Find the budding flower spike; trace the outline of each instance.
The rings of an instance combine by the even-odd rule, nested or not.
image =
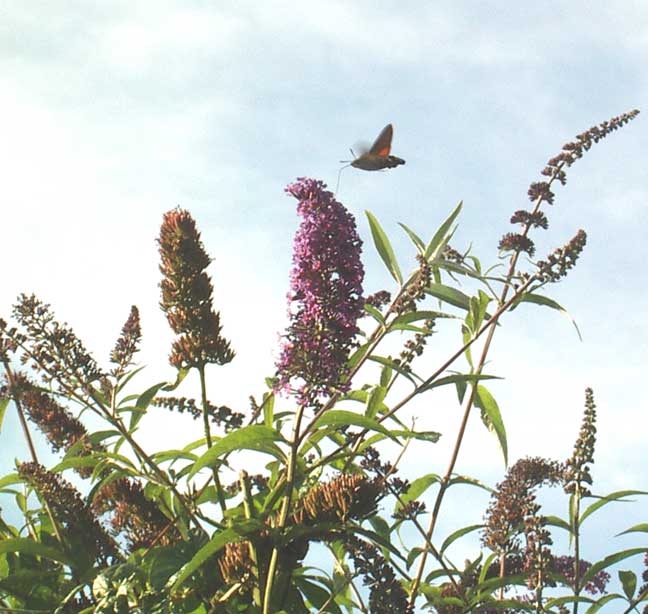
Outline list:
[[[361,151],[358,157],[351,148],[351,153],[354,158],[353,160],[341,161],[345,166],[340,169],[338,176],[338,188],[341,171],[349,166],[367,171],[374,171],[383,170],[396,167],[400,165],[405,164],[404,160],[396,156],[390,155],[393,132],[393,128],[392,124],[388,124],[383,129],[378,136],[371,147],[367,150]]]

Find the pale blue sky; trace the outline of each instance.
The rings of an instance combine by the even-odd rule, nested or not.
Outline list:
[[[0,158],[4,265],[0,290],[0,314],[6,317],[18,292],[35,292],[72,325],[98,357],[106,357],[133,302],[141,309],[144,334],[142,388],[172,375],[166,361],[171,335],[158,308],[156,237],[163,212],[179,204],[193,212],[214,263],[211,267],[226,334],[239,354],[231,366],[212,372],[214,401],[243,409],[270,373],[284,316],[292,235],[297,225],[294,202],[282,189],[298,175],[321,178],[334,188],[340,161],[358,140],[371,141],[388,121],[395,125],[393,152],[408,163],[385,174],[345,170],[338,198],[356,215],[365,245],[368,291],[392,287],[373,250],[363,210],[369,209],[381,220],[406,268],[413,255],[397,223],[401,221],[428,236],[459,200],[466,202],[454,244],[461,249],[470,242],[484,263],[496,262],[496,246],[514,210],[527,206],[526,189],[564,142],[596,123],[637,107],[645,113],[597,146],[568,172],[568,186],[557,189],[556,205],[548,211],[550,231],[535,235],[539,256],[567,241],[581,227],[588,232],[588,246],[575,272],[549,292],[575,316],[584,337],[580,343],[567,320],[547,310],[524,308],[507,318],[497,336],[490,369],[507,380],[492,387],[508,425],[511,460],[530,453],[561,458],[569,456],[581,419],[584,387],[593,386],[599,407],[600,425],[595,477],[602,491],[648,487],[645,474],[646,403],[643,388],[648,352],[646,284],[648,187],[646,179],[648,64],[648,5],[644,2],[308,2],[30,2],[0,1]],[[502,465],[493,441],[475,421],[458,468],[493,482],[501,478]],[[427,427],[449,433],[459,414],[450,396],[428,397],[412,410]],[[176,446],[184,422],[151,423],[150,444]],[[645,502],[611,517],[605,529],[612,534],[647,517]],[[11,415],[1,434],[15,456],[26,455]],[[428,472],[445,470],[450,436],[430,454]],[[439,335],[439,354],[428,358],[431,367],[457,334]]]

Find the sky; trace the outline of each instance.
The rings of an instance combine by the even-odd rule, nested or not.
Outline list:
[[[164,211],[180,206],[193,213],[210,256],[216,307],[237,356],[229,366],[209,371],[213,400],[244,411],[250,394],[260,395],[272,371],[285,318],[292,237],[298,225],[294,201],[282,190],[298,176],[321,178],[334,190],[340,162],[358,141],[371,141],[386,123],[394,123],[393,152],[407,164],[382,174],[345,169],[337,197],[356,216],[364,247],[367,292],[395,288],[374,249],[364,211],[369,209],[382,223],[405,270],[414,266],[414,253],[398,221],[429,237],[459,201],[465,202],[453,243],[460,251],[470,246],[486,265],[498,262],[497,245],[514,210],[529,206],[525,191],[563,144],[592,125],[635,108],[645,110],[634,122],[606,138],[573,166],[549,211],[550,231],[534,234],[539,257],[564,244],[582,227],[588,234],[588,245],[574,272],[547,291],[578,321],[582,342],[567,319],[549,309],[526,306],[507,316],[497,334],[488,370],[506,379],[491,386],[507,425],[510,461],[532,454],[564,460],[570,453],[581,422],[585,387],[593,387],[599,410],[599,430],[594,475],[599,493],[628,488],[648,489],[644,460],[648,417],[643,385],[648,354],[647,242],[648,184],[646,180],[648,65],[648,4],[640,1],[573,3],[326,1],[293,2],[115,1],[103,3],[0,2],[0,150],[3,264],[0,287],[0,316],[7,318],[19,292],[35,293],[69,324],[104,364],[132,304],[140,308],[144,337],[140,360],[147,368],[137,381],[141,390],[158,381],[174,379],[167,361],[172,335],[159,308],[159,275],[155,240]],[[452,393],[424,396],[410,409],[419,426],[447,434],[433,450],[415,456],[402,470],[406,475],[445,471],[460,413]],[[456,469],[494,484],[503,478],[504,466],[492,436],[473,419]],[[635,543],[611,536],[647,518],[648,505],[642,500],[617,507],[592,530],[592,555]],[[186,421],[157,414],[141,435],[149,447],[176,447],[198,434]],[[4,459],[27,456],[15,418],[9,411],[2,432]],[[426,360],[431,372],[459,341],[459,332],[446,323]],[[447,502],[455,523],[480,521],[485,499],[465,507],[460,498]]]

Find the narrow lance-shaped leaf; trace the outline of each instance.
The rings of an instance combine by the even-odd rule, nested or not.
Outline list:
[[[390,273],[399,284],[402,285],[403,279],[401,271],[388,238],[374,215],[370,211],[365,211],[366,215],[368,219],[374,243],[379,254]]]
[[[444,541],[439,552],[442,556],[446,550],[453,542],[467,534],[483,528],[485,526],[482,524],[475,524],[460,528],[447,537]]]
[[[621,551],[610,555],[592,565],[583,576],[581,583],[583,586],[593,579],[599,572],[627,558],[640,554],[645,554],[646,550],[645,548],[634,548]]]
[[[386,436],[395,441],[399,441],[393,434],[376,420],[360,414],[345,410],[331,410],[326,412],[318,419],[313,428],[332,425],[333,426],[341,426],[354,425],[369,430],[378,432]]]
[[[513,308],[517,307],[518,304],[522,302],[527,302],[543,306],[545,306],[558,311],[570,320],[576,331],[580,340],[582,341],[582,337],[578,326],[575,320],[566,309],[565,309],[558,303],[552,299],[543,295],[531,293],[524,293],[516,303]]]
[[[404,224],[399,222],[399,225],[403,228],[410,238],[416,247],[420,254],[424,254],[425,250],[425,245],[421,238],[417,235],[414,231]]]
[[[284,460],[284,455],[281,449],[275,444],[284,440],[278,432],[263,425],[251,425],[232,432],[219,440],[198,459],[188,477],[189,480],[204,467],[213,466],[218,463],[218,459],[223,455],[236,450],[248,449],[269,454],[280,460]]]
[[[623,501],[626,497],[636,495],[647,495],[648,491],[634,490],[620,490],[607,495],[606,496],[591,504],[583,513],[580,518],[579,524],[583,524],[584,520],[600,508],[614,501],[624,502],[628,501]]]
[[[477,393],[475,397],[475,404],[481,411],[482,423],[496,436],[504,458],[505,465],[508,465],[508,452],[506,431],[498,405],[494,398],[484,386],[478,384],[477,389]]]
[[[226,530],[217,532],[207,544],[200,549],[190,561],[186,564],[175,578],[170,578],[174,581],[171,587],[171,591],[175,591],[196,571],[213,555],[219,551],[228,543],[234,542],[240,540],[240,534],[231,528]]]
[[[52,546],[42,544],[27,538],[11,538],[9,539],[4,539],[0,541],[0,554],[7,553],[17,553],[34,556],[40,556],[52,560],[58,561],[67,565],[72,565],[73,561],[68,555]]]
[[[424,257],[429,260],[431,257],[436,256],[436,254],[443,244],[448,240],[448,236],[453,223],[454,223],[462,208],[463,202],[461,201],[444,222],[440,226],[430,241],[425,251]]]
[[[441,301],[462,309],[467,310],[470,308],[470,297],[466,294],[452,287],[439,283],[431,283],[425,290],[427,294],[433,296]]]
[[[618,536],[630,533],[637,532],[641,532],[648,533],[648,523],[640,523],[616,535]]]
[[[387,391],[386,387],[382,386],[376,386],[371,391],[368,396],[366,409],[365,411],[365,415],[370,418],[374,418],[382,407],[384,407],[384,401]]]
[[[420,392],[422,392],[434,388],[446,385],[455,385],[458,383],[472,383],[484,380],[501,379],[501,377],[484,374],[456,374],[437,379],[426,385],[421,387]]]
[[[415,479],[410,485],[406,493],[402,494],[400,498],[403,504],[405,504],[418,498],[432,485],[440,481],[440,477],[438,474],[430,473]],[[398,504],[397,507],[401,507]]]

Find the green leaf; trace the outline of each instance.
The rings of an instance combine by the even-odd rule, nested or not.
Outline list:
[[[366,416],[370,418],[375,418],[381,408],[384,410],[385,406],[383,402],[387,392],[386,386],[375,386],[371,391],[368,396],[365,413]]]
[[[498,554],[494,552],[488,556],[484,562],[481,567],[482,567],[480,572],[478,581],[478,585],[480,585],[484,582],[493,562],[498,558]]]
[[[505,467],[508,463],[508,455],[506,431],[499,408],[494,398],[484,386],[478,384],[477,389],[477,394],[475,398],[475,404],[481,411],[482,421],[489,431],[496,435],[500,447],[504,458]]]
[[[526,302],[548,307],[558,311],[570,320],[576,331],[580,340],[582,341],[582,337],[578,326],[576,322],[566,309],[565,309],[558,303],[552,299],[543,295],[531,293],[524,293],[520,298],[517,303]],[[518,305],[516,304],[513,308],[514,308]]]
[[[622,596],[616,593],[612,593],[598,598],[595,603],[586,610],[585,614],[596,614],[603,606],[612,601],[618,599],[622,599]]]
[[[139,396],[135,404],[136,407],[143,410],[147,409],[150,404],[155,397],[161,389],[168,385],[167,382],[162,382],[152,386]]]
[[[388,524],[383,517],[377,516],[370,517],[369,521],[375,531],[382,537],[387,540],[388,540],[391,532]]]
[[[467,310],[470,308],[470,297],[466,294],[452,287],[439,283],[431,283],[425,288],[425,292],[441,301],[462,309]]]
[[[175,591],[196,571],[211,557],[219,551],[228,543],[239,541],[241,536],[238,532],[231,528],[216,532],[205,546],[203,546],[181,570],[171,587],[171,592]]]
[[[449,546],[456,540],[467,534],[468,534],[484,527],[486,525],[480,524],[476,524],[461,528],[455,531],[445,539],[438,554],[442,555]]]
[[[454,375],[448,376],[434,380],[429,384],[422,386],[418,392],[422,392],[434,388],[446,385],[460,383],[464,384],[477,382],[483,380],[503,379],[503,378],[496,376],[480,374],[456,374]]]
[[[457,475],[449,480],[448,486],[458,485],[463,484],[475,486],[484,490],[492,494],[494,490],[475,478],[469,476],[461,475]]]
[[[43,557],[44,558],[57,561],[70,566],[74,563],[73,559],[63,552],[56,548],[39,543],[26,538],[11,538],[9,539],[4,539],[0,541],[0,554],[11,552]]]
[[[617,537],[628,533],[639,532],[648,532],[648,523],[640,523],[618,534]]]
[[[441,225],[436,232],[430,241],[425,251],[424,257],[429,260],[431,258],[436,256],[438,251],[442,248],[449,239],[450,229],[458,216],[463,206],[462,200]]]
[[[399,439],[377,421],[364,415],[359,414],[346,410],[331,410],[324,413],[316,422],[313,426],[314,429],[324,426],[333,426],[338,427],[352,425],[358,426],[368,430],[378,432],[397,442]]]
[[[219,457],[233,451],[247,449],[269,454],[281,461],[285,460],[284,452],[274,442],[285,442],[284,438],[276,431],[264,425],[251,425],[239,429],[228,434],[219,440],[198,459],[188,477],[189,480],[201,469],[208,466],[215,466],[218,462]]]
[[[91,456],[86,456],[80,457],[76,456],[74,457],[66,458],[56,465],[50,471],[54,473],[59,473],[71,468],[89,467],[93,467],[98,464],[99,460]]]
[[[400,365],[396,364],[394,360],[380,356],[374,355],[369,356],[369,360],[373,361],[388,367],[392,369],[405,377],[416,387],[416,383],[413,377],[417,377],[420,381],[421,378],[417,376],[413,373],[402,368]]]
[[[637,495],[647,495],[648,492],[639,490],[620,490],[605,496],[589,506],[583,513],[580,518],[579,525],[583,523],[585,519],[602,507],[613,501],[618,501],[628,496]],[[626,503],[629,501],[621,501]]]
[[[263,407],[264,425],[269,428],[272,428],[274,420],[274,415],[275,395],[270,393],[266,393],[264,397],[263,403]]]
[[[553,526],[564,529],[566,531],[571,534],[572,530],[570,524],[561,518],[553,515],[545,516],[546,525]]]
[[[581,584],[583,586],[593,579],[597,573],[605,569],[610,566],[630,557],[640,554],[645,554],[646,550],[645,548],[634,548],[621,551],[608,556],[592,565],[582,577]]]
[[[353,531],[368,538],[370,540],[379,545],[404,562],[406,561],[406,558],[400,550],[393,544],[389,538],[385,538],[381,535],[375,532],[358,525],[354,525]]]
[[[391,380],[393,373],[393,369],[389,366],[385,365],[381,371],[380,380],[380,385],[384,387],[388,386]]]
[[[172,383],[169,383],[162,389],[166,392],[171,392],[178,388],[179,386],[192,369],[185,367],[183,368],[177,368],[177,374],[176,381]]]
[[[414,547],[409,553],[407,559],[406,566],[409,571],[412,565],[415,561],[422,553],[426,549],[419,547]]]
[[[362,360],[364,359],[371,346],[368,342],[359,347],[352,353],[347,362],[347,369],[351,370]]]
[[[295,577],[294,582],[307,599],[310,605],[320,611],[326,603],[326,611],[332,614],[341,614],[340,608],[334,601],[330,601],[330,597],[331,593],[320,585],[315,583],[304,577]]]
[[[191,462],[195,462],[198,457],[194,454],[180,450],[166,450],[150,454],[152,460],[159,464],[164,462],[171,461],[175,461],[180,459],[187,460]]]
[[[388,238],[384,232],[378,221],[370,211],[365,211],[366,215],[368,219],[374,243],[379,254],[393,278],[402,286],[403,282],[403,277]]]
[[[187,551],[189,544],[181,542],[171,546],[167,546],[159,548],[152,552],[152,561],[149,570],[148,580],[154,590],[158,591],[162,589],[168,581],[189,559],[192,553]]]
[[[392,434],[398,437],[402,437],[408,439],[414,439],[428,442],[433,443],[437,443],[441,436],[441,433],[433,431],[416,431],[408,429],[405,430],[391,429]]]
[[[364,304],[364,311],[370,315],[383,327],[386,325],[385,318],[378,309],[369,304]]]
[[[410,238],[421,255],[425,252],[425,245],[421,238],[412,230],[407,226],[403,222],[398,224],[403,228]]]
[[[410,485],[406,493],[400,496],[401,501],[405,504],[417,499],[431,486],[436,483],[440,482],[440,477],[438,474],[430,473],[415,479]]]
[[[422,311],[408,312],[402,314],[396,318],[390,323],[389,328],[390,331],[401,330],[408,330],[412,329],[408,325],[414,322],[430,319],[440,318],[457,319],[457,316],[445,312],[426,310],[420,310]]]
[[[18,473],[13,473],[3,476],[0,480],[0,489],[3,489],[8,486],[16,484],[23,483],[23,479],[19,475]]]
[[[1,431],[4,418],[10,399],[9,397],[5,398],[0,399],[0,433]]]
[[[625,594],[628,599],[631,600],[633,599],[636,590],[637,582],[637,577],[635,573],[631,571],[619,570],[618,572],[618,576],[623,588]]]

